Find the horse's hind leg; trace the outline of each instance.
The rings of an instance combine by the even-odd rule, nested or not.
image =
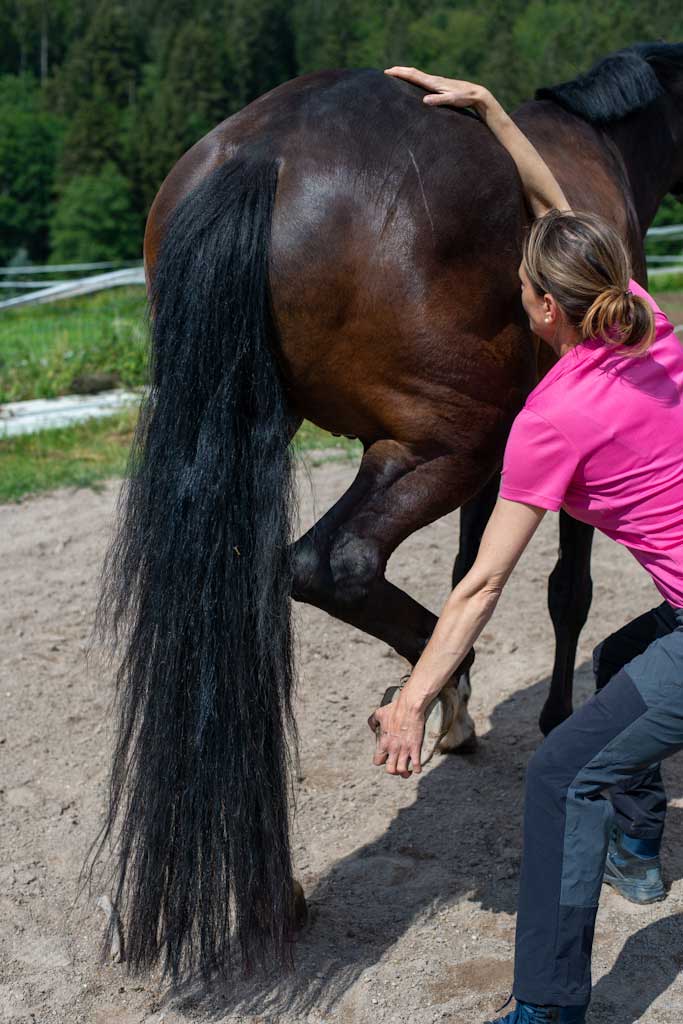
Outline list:
[[[407,536],[459,506],[481,485],[482,461],[445,450],[425,460],[397,441],[379,441],[366,450],[356,478],[345,494],[294,546],[294,598],[314,605],[382,640],[415,665],[436,624],[437,616],[385,578],[385,567],[392,552]],[[461,743],[469,741],[474,729],[463,702],[459,704],[454,739]]]
[[[412,664],[416,663],[436,623],[436,616],[384,578],[384,570],[390,555],[400,541],[388,542],[388,523],[382,521],[382,507],[387,494],[416,468],[414,461],[398,444],[392,451],[392,442],[381,442],[367,451],[363,458],[357,475],[349,488],[327,512],[295,544],[293,549],[294,571],[293,598],[311,604],[387,643]],[[405,537],[425,523],[421,522],[406,532]],[[382,605],[377,601],[381,593]]]

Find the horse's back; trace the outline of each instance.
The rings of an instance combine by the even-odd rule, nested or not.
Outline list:
[[[277,160],[279,169],[270,251],[271,286],[290,398],[295,409],[327,428],[367,436],[410,430],[401,417],[413,419],[411,398],[422,408],[436,395],[445,408],[452,390],[474,397],[482,387],[491,394],[491,374],[500,376],[501,404],[509,404],[511,387],[520,393],[528,383],[528,353],[520,354],[521,323],[513,324],[504,353],[485,343],[499,335],[516,310],[518,289],[516,270],[526,212],[513,162],[478,118],[467,112],[424,106],[422,90],[374,70],[337,70],[302,76],[272,90],[217,126],[176,164],[161,188],[150,215],[146,237],[146,260],[152,266],[167,216],[196,184],[222,163],[247,151],[252,159]]]
[[[505,234],[507,228],[519,229],[521,202],[499,203],[502,190],[521,198],[513,162],[477,118],[469,113],[423,105],[423,90],[372,69],[315,72],[283,83],[219,124],[178,160],[162,185],[150,212],[148,235],[203,178],[243,149],[279,161],[278,206],[287,207],[273,229],[274,243],[290,247],[292,243],[311,244],[320,225],[345,215],[362,214],[362,227],[380,243],[397,227],[418,194],[421,207],[410,226],[417,241],[424,235],[434,262],[442,262],[469,245],[472,251],[493,232]]]

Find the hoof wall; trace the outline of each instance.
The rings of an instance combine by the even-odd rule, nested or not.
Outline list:
[[[439,747],[439,752],[443,753],[452,754],[458,756],[468,756],[477,752],[479,748],[479,741],[476,733],[472,733],[471,735],[456,746],[450,747]]]

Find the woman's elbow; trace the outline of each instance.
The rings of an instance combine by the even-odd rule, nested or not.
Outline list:
[[[453,597],[455,601],[463,600],[476,606],[484,613],[492,613],[502,593],[507,577],[496,575],[477,580],[470,580],[466,577],[458,584],[453,592]]]

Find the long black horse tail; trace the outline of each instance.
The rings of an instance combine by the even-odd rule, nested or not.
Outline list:
[[[151,299],[152,385],[134,441],[130,477],[122,496],[117,533],[105,564],[98,622],[113,635],[120,666],[117,677],[117,731],[106,823],[98,853],[108,838],[115,843],[118,860],[115,900],[125,925],[127,960],[134,971],[160,963],[175,982],[199,970],[204,976],[279,962],[289,966],[294,917],[293,882],[289,837],[290,775],[297,744],[293,710],[293,647],[290,617],[290,517],[293,495],[287,412],[276,362],[277,335],[270,298],[268,270],[271,227],[278,173],[277,159],[236,157],[215,170],[179,205],[168,222],[154,271]]]

